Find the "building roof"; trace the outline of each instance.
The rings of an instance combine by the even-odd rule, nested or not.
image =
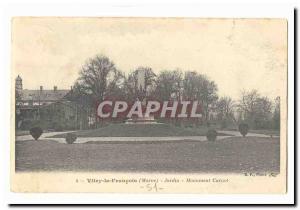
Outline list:
[[[37,101],[55,101],[63,99],[67,94],[70,90],[29,90],[25,89],[20,91],[21,100],[24,101],[28,101],[32,100]]]

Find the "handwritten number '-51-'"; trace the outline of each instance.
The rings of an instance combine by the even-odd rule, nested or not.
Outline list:
[[[158,187],[157,183],[153,183],[155,184],[148,184],[145,186],[147,191],[150,191],[148,192],[152,191],[159,192],[157,191],[164,189],[159,187]]]

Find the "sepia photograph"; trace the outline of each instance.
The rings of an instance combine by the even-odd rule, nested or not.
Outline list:
[[[287,20],[274,18],[179,18],[49,17],[13,17],[11,21],[12,109],[13,123],[11,144],[14,152],[11,163],[14,191],[46,192],[69,191],[59,183],[61,174],[72,174],[75,178],[65,178],[81,186],[96,183],[146,183],[137,187],[137,191],[186,192],[235,192],[240,191],[228,177],[241,177],[250,181],[246,184],[267,185],[265,189],[242,187],[241,192],[286,193],[287,99]],[[219,190],[215,184],[210,190],[191,187],[165,190],[164,183],[179,182],[183,185],[223,183],[227,186]],[[36,179],[43,180],[43,187],[25,181]],[[47,181],[47,176],[57,176],[55,184]],[[89,192],[89,187],[77,187],[75,191]],[[131,178],[143,173],[147,178]],[[95,186],[91,192],[104,191]],[[127,186],[120,191],[130,192]],[[109,192],[120,192],[110,187]],[[103,173],[110,174],[106,179]],[[259,179],[258,183],[250,180]]]

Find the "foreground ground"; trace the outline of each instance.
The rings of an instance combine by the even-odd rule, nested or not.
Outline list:
[[[244,172],[279,172],[279,138],[245,137],[230,137],[216,142],[185,141],[145,142],[91,142],[83,144],[61,144],[51,140],[35,141],[16,141],[16,171],[120,171],[143,172],[231,172],[239,173]]]

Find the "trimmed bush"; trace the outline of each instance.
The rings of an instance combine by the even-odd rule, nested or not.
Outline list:
[[[77,138],[76,134],[72,133],[67,133],[67,134],[65,139],[68,144],[71,144],[75,142]]]
[[[38,138],[42,135],[43,131],[40,127],[34,127],[32,128],[31,128],[29,132],[30,132],[31,136],[36,140],[38,140]]]
[[[239,125],[238,129],[239,127],[239,131],[242,135],[244,138],[246,136],[249,130],[249,128],[248,124],[244,123],[243,123],[239,124]]]
[[[208,131],[206,136],[208,140],[209,141],[215,141],[217,136],[217,134],[216,130],[212,129],[208,130]]]

